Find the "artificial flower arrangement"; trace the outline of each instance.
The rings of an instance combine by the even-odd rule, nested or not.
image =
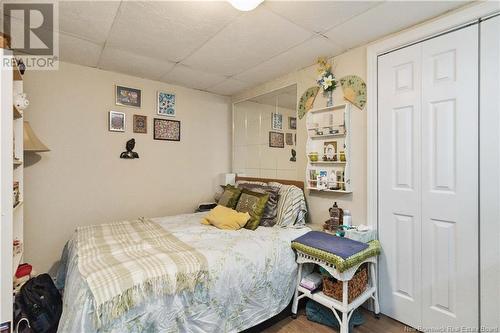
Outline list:
[[[336,88],[338,83],[332,71],[332,65],[328,61],[326,57],[319,57],[317,61],[318,65],[318,71],[320,75],[317,80],[318,85],[323,89],[324,95],[328,97],[328,106],[333,105],[332,97],[332,93]]]

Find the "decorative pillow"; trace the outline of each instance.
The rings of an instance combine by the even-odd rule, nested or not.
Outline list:
[[[268,193],[269,197],[263,214],[259,226],[271,227],[275,225],[277,221],[277,208],[279,197],[279,188],[274,186],[265,186],[257,184],[247,183],[238,184],[238,188],[247,189],[254,192],[263,193]]]
[[[235,185],[238,187],[242,184],[250,184],[266,186],[268,184],[265,182],[255,181],[239,180],[237,180]]]
[[[250,217],[249,212],[241,213],[229,208],[219,205],[218,205],[207,214],[202,221],[202,224],[210,224],[220,229],[231,230],[237,230],[242,228],[249,221]]]
[[[224,191],[219,199],[218,204],[229,208],[234,209],[235,208],[239,198],[241,194],[241,189],[234,187],[230,185],[226,185]]]
[[[261,193],[255,192],[245,189],[243,189],[235,209],[239,212],[248,212],[250,215],[250,219],[245,226],[246,229],[255,230],[259,225],[260,221],[265,209],[265,207],[269,197],[269,193]]]
[[[305,225],[307,210],[307,208],[303,191],[299,188],[293,185],[285,185],[273,182],[268,184],[271,186],[280,186],[277,217],[277,225],[283,227],[293,226],[298,227]]]

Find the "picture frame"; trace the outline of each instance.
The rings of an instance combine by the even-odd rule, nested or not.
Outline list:
[[[284,148],[284,133],[280,132],[276,132],[270,131],[269,134],[269,147],[274,148]]]
[[[337,161],[338,159],[338,145],[337,141],[333,140],[334,141],[325,141],[324,144],[324,159],[327,161]]]
[[[109,111],[108,124],[108,130],[112,132],[125,132],[125,113],[121,112],[113,111]]]
[[[161,91],[157,91],[157,114],[163,116],[171,117],[175,117],[176,115],[176,97],[174,93],[172,93]]]
[[[142,100],[142,92],[140,89],[128,87],[121,85],[115,85],[115,104],[121,106],[126,106],[130,107],[141,108]]]
[[[286,133],[285,139],[286,145],[292,146],[294,145],[293,134],[294,133]]]
[[[297,118],[295,117],[288,117],[289,123],[289,129],[294,130],[298,129],[297,128]]]
[[[133,131],[134,133],[138,133],[147,134],[147,116],[134,114],[133,117]]]
[[[181,131],[181,122],[177,120],[166,119],[158,118],[154,118],[153,129],[153,140],[176,141],[180,141]]]
[[[271,116],[271,129],[274,130],[283,130],[283,115],[279,113],[272,113]]]

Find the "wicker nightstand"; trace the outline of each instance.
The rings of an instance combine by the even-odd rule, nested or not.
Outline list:
[[[353,313],[353,311],[369,299],[373,300],[374,309],[377,317],[380,311],[379,307],[376,274],[377,254],[366,258],[353,266],[341,272],[331,263],[317,256],[309,254],[295,248],[297,255],[297,262],[299,266],[295,293],[292,308],[292,317],[296,318],[298,303],[299,300],[306,297],[315,301],[331,309],[340,326],[340,333],[348,333],[349,329],[349,321]],[[311,263],[319,265],[329,273],[342,284],[342,302],[336,299],[328,296],[322,291],[316,291],[312,292],[299,285],[302,278],[302,268],[304,263]],[[349,302],[349,282],[354,276],[358,270],[363,265],[368,265],[368,284],[365,290],[358,296]],[[342,315],[340,317],[336,310],[341,311]]]

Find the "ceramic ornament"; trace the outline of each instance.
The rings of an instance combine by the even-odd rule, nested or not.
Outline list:
[[[344,96],[345,99],[350,102],[357,107],[362,110],[366,104],[366,84],[359,76],[353,75],[349,75],[340,79],[340,84],[341,84]]]

